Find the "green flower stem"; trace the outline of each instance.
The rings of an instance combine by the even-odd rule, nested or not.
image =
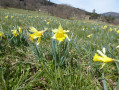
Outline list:
[[[58,64],[60,64],[61,60],[61,44],[60,42],[58,48],[59,46],[58,51],[59,58],[58,59]]]
[[[104,69],[102,67],[102,79],[104,90],[107,90],[106,81],[104,75]]]
[[[119,62],[119,60],[116,60],[117,62],[115,62],[117,68],[118,74],[118,78],[116,90],[119,90],[119,63],[116,63]],[[119,59],[119,55],[118,53],[118,57]]]
[[[116,90],[119,90],[119,77],[118,75],[118,80]],[[118,71],[118,73],[119,73],[119,72]]]

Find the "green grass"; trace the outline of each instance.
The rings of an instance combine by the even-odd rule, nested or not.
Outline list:
[[[93,62],[93,57],[97,50],[101,50],[104,46],[106,49],[106,55],[111,58],[118,59],[119,61],[119,49],[115,49],[119,44],[119,34],[115,31],[115,27],[119,31],[119,27],[100,22],[94,21],[71,20],[67,20],[51,16],[47,14],[35,11],[30,11],[26,10],[9,8],[7,9],[0,8],[0,31],[5,32],[5,38],[1,36],[0,45],[0,89],[5,90],[37,90],[41,89],[66,90],[99,90],[106,89],[106,85],[109,90],[118,89],[119,85],[119,81],[117,85],[119,71],[119,62],[113,62],[107,63],[104,67],[104,73],[100,68],[102,64],[98,62]],[[67,34],[71,40],[70,43],[65,41],[61,44],[61,51],[57,51],[59,50],[58,45],[59,47],[58,41],[55,42],[56,46],[57,57],[58,59],[54,60],[53,55],[52,50],[54,50],[52,44],[54,45],[53,41],[51,45],[52,30],[59,27],[58,26],[61,24],[64,30],[71,30]],[[39,30],[43,30],[46,28],[48,28],[47,32],[42,36],[40,44],[36,46],[32,43],[30,43],[27,35],[28,31],[30,26],[32,26]],[[65,49],[68,50],[68,55],[65,60],[64,64],[60,66],[55,65],[55,61],[59,59],[60,60],[63,55],[63,51],[65,51]],[[21,27],[24,33],[21,34],[16,37],[12,35],[11,30],[18,29],[18,27]],[[91,34],[93,35],[89,38],[86,36]],[[110,27],[114,30],[109,31]],[[104,29],[104,25],[108,26]],[[9,18],[5,18],[6,15]],[[71,44],[72,48],[70,49]],[[10,17],[13,16],[13,18]],[[49,22],[49,24],[46,23]]]

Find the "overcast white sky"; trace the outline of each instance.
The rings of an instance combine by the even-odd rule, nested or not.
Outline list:
[[[83,9],[87,11],[92,12],[93,9],[95,9],[97,13],[113,12],[118,12],[119,14],[119,0],[49,0],[52,2],[59,4],[67,4],[77,8]]]

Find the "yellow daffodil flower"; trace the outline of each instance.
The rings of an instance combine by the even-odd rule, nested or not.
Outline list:
[[[119,33],[119,30],[116,32]]]
[[[34,35],[38,37],[42,35],[45,31],[47,31],[47,28],[45,28],[45,30],[39,31],[35,28],[34,27],[30,27],[30,30],[28,30],[34,34]]]
[[[44,32],[48,30],[47,29],[45,30],[39,31],[35,28],[34,27],[30,27],[30,30],[28,30],[34,34],[29,34],[31,42],[32,40],[32,43],[34,39],[39,39],[37,41],[37,45],[40,43],[41,39],[41,34],[42,36]]]
[[[109,31],[112,31],[114,29],[110,28]]]
[[[19,33],[18,32],[17,30],[12,30],[12,34],[16,37],[17,37]]]
[[[91,38],[92,34],[91,34],[86,37]]]
[[[47,22],[48,25],[50,22]]]
[[[22,29],[23,28],[19,27],[19,33],[22,33]]]
[[[30,38],[31,42],[32,41],[38,37],[34,35],[36,34],[29,34]]]
[[[94,60],[95,62],[98,61],[103,63],[101,69],[102,69],[107,62],[110,62],[115,61],[113,59],[106,56],[105,53],[106,53],[105,48],[103,48],[103,52],[102,52],[99,50],[96,51],[102,56],[99,56],[96,52],[95,55],[93,58],[93,62]]]
[[[1,36],[5,37],[4,33],[2,32],[0,32],[0,38]]]
[[[9,16],[5,16],[6,20],[8,17]]]
[[[34,34],[29,34],[30,38],[30,39],[33,43],[33,40],[38,38],[37,43],[35,44],[39,45],[41,38],[41,36],[39,36],[39,37]]]
[[[117,28],[115,28],[115,31],[117,31]]]
[[[103,28],[103,29],[107,29],[107,28],[106,24]]]
[[[61,42],[66,38],[70,41],[69,37],[67,36],[66,32],[69,32],[69,30],[65,31],[67,30],[63,30],[63,27],[62,29],[61,24],[58,29],[51,30],[55,33],[54,36],[52,38],[57,40]]]
[[[20,26],[18,31],[16,30],[12,30],[12,34],[16,37],[20,34],[18,33],[22,33],[22,28]]]
[[[11,16],[12,19],[14,16]]]

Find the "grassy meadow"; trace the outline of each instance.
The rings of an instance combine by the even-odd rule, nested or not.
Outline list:
[[[6,9],[0,8],[0,90],[119,90],[119,32],[119,26],[116,26],[96,21],[74,20],[69,20],[63,19],[45,14],[40,12],[9,8]],[[103,58],[102,53],[100,56],[99,50],[103,52],[107,57],[113,61],[107,63],[105,62],[96,60],[100,62],[93,62],[95,54],[96,52],[99,56],[97,57]],[[53,37],[55,34],[57,29],[61,29],[66,30],[63,34],[65,38],[60,41],[57,38],[63,35],[58,35],[55,40]],[[39,36],[34,36],[35,30],[38,30],[41,35]],[[44,33],[40,32],[44,30]],[[101,66],[105,63],[103,67]]]

